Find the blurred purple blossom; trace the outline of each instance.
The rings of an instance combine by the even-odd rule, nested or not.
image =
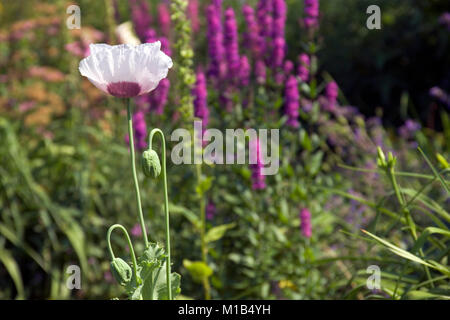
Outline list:
[[[301,53],[298,58],[298,63],[299,61],[297,72],[300,79],[304,82],[308,81],[309,77],[310,59],[308,55],[304,53]]]
[[[257,60],[255,63],[254,71],[255,73],[257,83],[261,85],[266,83],[266,66],[263,60]]]
[[[328,101],[327,110],[332,111],[330,110],[334,110],[337,102],[337,98],[339,94],[339,89],[336,83],[337,82],[332,81],[328,83],[326,87],[325,94]]]
[[[196,32],[200,29],[200,24],[198,14],[199,8],[199,4],[198,0],[189,0],[187,10],[187,14],[191,22],[191,26],[193,31]]]
[[[238,33],[237,24],[234,11],[232,8],[228,8],[225,12],[224,31],[224,36],[225,52],[226,56],[227,64],[228,77],[231,79],[235,78],[239,75],[240,63],[239,51],[238,38]]]
[[[158,20],[159,26],[164,36],[168,37],[170,32],[170,24],[171,20],[170,13],[168,6],[166,3],[162,3],[158,4]]]
[[[251,51],[254,58],[260,57],[262,53],[263,41],[259,33],[259,27],[255,17],[254,9],[250,5],[245,4],[242,10],[244,18],[246,25],[246,31],[244,34],[244,43],[247,48]]]
[[[252,189],[255,190],[261,190],[266,188],[265,177],[260,170],[264,167],[263,162],[259,139],[254,139],[250,141],[249,145],[251,154],[256,154],[256,163],[254,164],[250,164],[250,168],[252,171],[252,176],[251,174],[252,182]]]
[[[144,42],[147,30],[150,28],[151,20],[150,12],[149,7],[147,1],[143,0],[128,0],[131,8],[131,16],[136,33],[140,40]]]
[[[305,0],[304,3],[304,14],[305,16],[303,21],[306,28],[313,28],[318,26],[319,10],[319,0]]]
[[[446,12],[442,14],[439,19],[439,23],[447,27],[447,31],[448,29],[450,32],[450,12]]]
[[[304,208],[300,210],[299,217],[301,222],[300,226],[302,235],[307,238],[310,238],[312,235],[311,215],[310,211],[306,208]]]
[[[240,60],[239,79],[239,84],[242,86],[248,86],[250,82],[251,68],[248,58],[244,55],[242,55]]]
[[[298,128],[299,126],[298,118],[299,114],[299,95],[298,84],[297,80],[295,76],[291,75],[288,79],[286,83],[285,92],[285,113],[288,117],[287,124],[288,125],[294,128]]]
[[[207,8],[207,24],[208,28],[207,33],[208,46],[209,60],[210,58],[209,66],[208,75],[217,78],[223,78],[226,73],[225,48],[224,50],[223,35],[221,17],[221,13],[215,5],[209,5]]]
[[[133,127],[134,131],[134,142],[135,146],[138,150],[142,150],[146,148],[147,146],[146,138],[147,136],[147,128],[145,120],[145,115],[143,111],[141,110],[137,110],[139,111],[135,112],[132,118]],[[129,139],[129,135],[127,134],[125,138],[126,143],[128,144],[130,143]]]
[[[287,11],[287,7],[285,1],[286,0],[273,0],[273,22],[272,37],[273,39],[280,38],[284,38],[285,36],[285,28]]]
[[[206,80],[205,76],[203,72],[198,71],[196,75],[196,82],[193,89],[194,102],[194,115],[202,120],[203,130],[207,127],[209,120],[209,112],[207,104],[207,89]]]
[[[216,213],[216,207],[213,201],[211,200],[209,200],[206,207],[206,219],[212,221]]]

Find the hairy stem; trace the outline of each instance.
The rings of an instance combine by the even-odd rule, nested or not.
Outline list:
[[[172,301],[172,294],[170,277],[171,271],[171,253],[170,234],[169,213],[168,190],[167,182],[166,161],[166,153],[165,138],[163,133],[160,129],[156,128],[151,131],[149,138],[149,149],[153,150],[152,149],[152,145],[153,135],[158,132],[161,137],[162,143],[162,155],[163,153],[162,162],[162,167],[164,188],[165,208],[165,221],[166,243],[167,256],[166,269],[166,276],[168,295],[168,299]]]
[[[145,245],[146,249],[148,246],[148,241],[143,214],[141,202],[139,186],[137,177],[135,159],[134,135],[133,131],[132,116],[130,99],[127,99],[127,108],[128,128],[130,151],[131,164],[136,196],[136,200],[139,214],[139,218]]]

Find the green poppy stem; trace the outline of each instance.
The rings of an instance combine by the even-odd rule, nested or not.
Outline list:
[[[149,244],[148,243],[147,231],[146,231],[141,202],[139,186],[137,177],[135,160],[135,156],[134,137],[132,120],[131,103],[131,99],[127,99],[127,108],[128,128],[130,151],[131,164],[132,166],[132,171],[135,189],[137,206],[138,206],[139,218],[143,236],[144,238],[145,247],[147,248]]]
[[[127,239],[130,250],[130,252],[132,259],[133,268],[136,284],[137,282],[137,263],[135,254],[133,246],[131,240],[127,231],[122,225],[118,224],[114,224],[108,229],[107,236],[107,243],[111,258],[114,261],[115,257],[111,244],[111,234],[114,229],[118,228],[122,230],[125,235]]]
[[[171,251],[170,236],[169,213],[168,190],[167,182],[166,161],[166,151],[165,138],[163,133],[160,129],[156,128],[150,132],[149,139],[149,149],[152,150],[152,142],[154,134],[158,133],[160,135],[162,142],[162,164],[163,180],[164,188],[165,210],[165,221],[166,243],[167,256],[166,267],[166,275],[168,295],[168,299],[172,301],[172,294],[170,277],[171,273]]]

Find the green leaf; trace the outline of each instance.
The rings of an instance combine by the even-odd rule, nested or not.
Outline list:
[[[188,271],[191,275],[194,280],[195,281],[200,283],[205,279],[206,279],[212,275],[213,271],[208,265],[201,261],[192,261],[185,259],[183,261],[183,265]]]
[[[450,189],[449,187],[442,177],[435,168],[431,162],[421,148],[419,147],[418,149],[433,172],[433,173],[440,181],[447,193],[450,194]]]
[[[181,214],[188,220],[198,229],[200,229],[201,223],[201,222],[197,215],[189,209],[182,206],[176,205],[172,203],[169,203],[169,211],[174,214]]]
[[[414,262],[430,267],[439,271],[444,274],[450,276],[450,272],[447,267],[443,266],[438,263],[434,261],[428,260],[426,261],[420,258],[409,252],[398,247],[383,239],[376,236],[365,230],[360,230],[374,239],[378,242],[385,246],[392,252],[397,255]]]
[[[17,292],[17,294],[16,299],[24,299],[25,297],[23,284],[20,270],[18,265],[9,250],[4,249],[0,249],[0,260],[3,264],[10,275],[15,285]]]
[[[226,224],[214,227],[208,230],[207,234],[205,235],[205,239],[206,243],[208,243],[219,240],[220,239],[225,235],[226,231],[234,227],[235,227],[235,223],[229,223],[231,224]]]

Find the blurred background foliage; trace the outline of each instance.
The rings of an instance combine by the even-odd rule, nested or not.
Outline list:
[[[316,37],[318,63],[317,82],[301,86],[300,129],[286,129],[285,118],[280,116],[284,99],[282,86],[277,86],[271,78],[263,86],[254,82],[233,96],[234,112],[226,112],[219,97],[220,91],[208,84],[210,128],[281,128],[281,161],[279,174],[267,177],[265,190],[252,190],[252,169],[246,166],[202,166],[203,189],[199,188],[195,166],[168,163],[173,243],[173,270],[182,274],[182,296],[203,299],[202,277],[208,277],[212,298],[221,299],[448,298],[448,256],[449,196],[446,189],[450,143],[450,124],[447,105],[429,96],[429,90],[436,85],[449,92],[449,32],[438,21],[447,6],[447,1],[394,1],[330,0],[320,2],[320,29]],[[72,41],[112,42],[114,24],[131,20],[129,1],[46,1],[0,1],[0,298],[101,298],[122,297],[120,288],[111,277],[105,239],[106,229],[118,221],[132,231],[137,219],[125,136],[126,126],[123,101],[104,96],[77,72],[79,57],[65,49]],[[161,182],[148,181],[139,173],[143,204],[151,241],[163,242],[164,236]],[[287,57],[293,61],[312,45],[298,22],[303,13],[303,1],[288,0],[288,17],[286,27]],[[178,113],[177,70],[170,72],[171,90],[163,115],[148,114],[146,120],[148,128],[160,127],[167,135],[184,124]],[[215,205],[214,216],[206,221],[206,232],[223,225],[231,227],[223,234],[210,235],[207,264],[198,263],[201,259],[201,239],[200,198]],[[406,206],[395,197],[392,181],[377,165],[377,145],[399,157],[396,166],[401,193],[410,203]],[[195,69],[207,67],[208,43],[204,10],[200,12],[200,28],[193,36]],[[340,85],[339,109],[323,110],[325,87],[332,78]],[[65,27],[66,7],[73,3],[80,5],[83,30],[70,31]],[[83,272],[82,289],[70,291],[66,288],[66,267],[72,264],[79,264]],[[382,30],[369,31],[365,27],[368,4],[378,4],[382,9]],[[366,288],[366,267],[373,263],[382,269],[382,290],[374,292]],[[300,208],[310,209],[313,231],[311,239],[301,234]],[[235,7],[241,36],[246,27],[241,14],[242,2],[256,6],[257,1],[226,1],[223,7]],[[402,214],[409,209],[421,238],[413,238]],[[118,238],[113,241],[118,255],[129,259],[125,239]],[[160,1],[148,1],[154,21],[152,25],[158,31],[156,8]],[[400,249],[394,249],[374,238],[361,233],[361,227]],[[140,236],[133,237],[136,252],[144,249]],[[415,149],[420,145],[433,166]],[[404,122],[412,118],[417,125],[408,126]],[[424,233],[429,226],[442,231]],[[200,11],[210,2],[200,1]],[[242,108],[249,99],[251,108]]]

